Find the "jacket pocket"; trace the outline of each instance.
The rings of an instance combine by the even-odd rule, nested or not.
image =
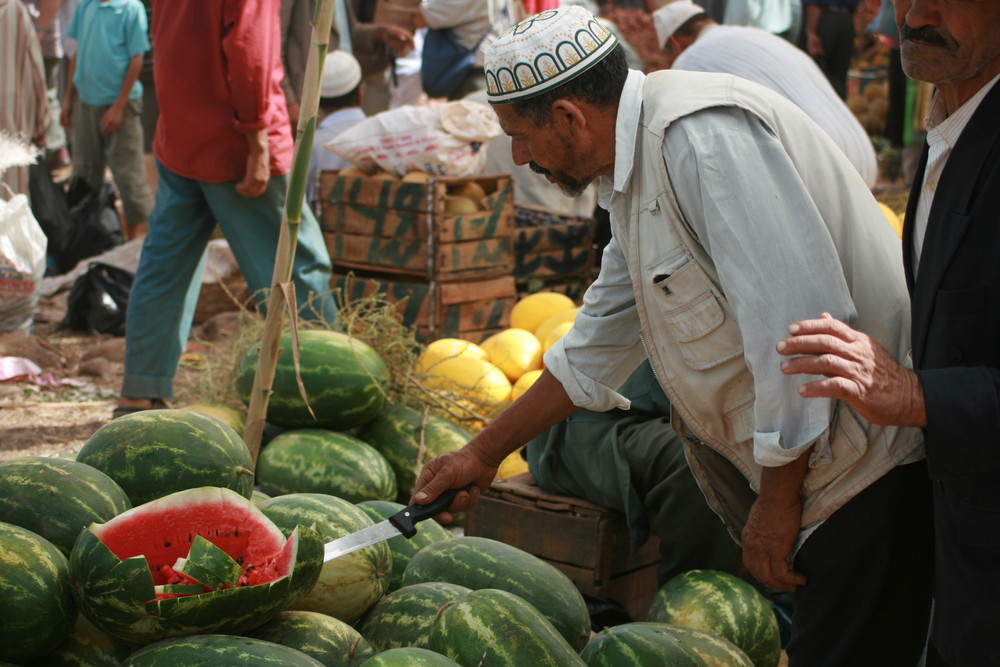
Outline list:
[[[813,492],[826,486],[856,463],[867,449],[868,437],[859,420],[846,403],[838,401],[826,443],[817,442],[811,455],[810,467],[803,481],[803,489],[808,492]]]
[[[696,261],[686,255],[680,258],[675,254],[648,266],[653,296],[664,324],[677,345],[678,350],[687,366],[696,370],[706,370],[743,354],[742,338],[734,316],[714,285]]]

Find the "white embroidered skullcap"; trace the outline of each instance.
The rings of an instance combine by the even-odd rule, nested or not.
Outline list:
[[[672,0],[659,8],[652,15],[659,46],[662,48],[668,39],[687,21],[698,14],[706,13],[705,9],[690,0]]]
[[[618,43],[616,37],[589,12],[580,6],[572,5],[542,12],[522,21],[503,32],[488,49],[484,59],[488,98],[491,104],[501,104],[529,98],[550,90],[583,73],[610,53]]]
[[[327,54],[324,61],[321,89],[321,97],[328,98],[335,98],[349,93],[357,87],[361,81],[362,75],[360,64],[352,54],[340,50],[336,50]]]

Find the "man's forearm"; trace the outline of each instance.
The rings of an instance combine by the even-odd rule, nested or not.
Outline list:
[[[131,58],[123,80],[123,82],[117,98],[114,104],[122,108],[128,102],[130,95],[135,83],[140,75],[143,63],[143,54],[139,53]]]
[[[801,486],[807,471],[811,448],[795,460],[782,466],[764,467],[762,471],[759,496],[761,502],[778,506],[787,506],[801,501]]]

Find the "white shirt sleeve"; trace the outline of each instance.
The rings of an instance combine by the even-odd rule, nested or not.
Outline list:
[[[616,408],[628,409],[631,402],[616,391],[646,356],[639,336],[640,324],[631,280],[624,256],[616,239],[612,238],[603,253],[600,274],[587,290],[583,303],[569,332],[548,350],[544,357],[545,366],[562,383],[570,398],[576,406],[600,412]]]
[[[856,314],[836,248],[806,186],[782,144],[757,117],[731,106],[701,111],[674,122],[664,135],[663,152],[668,174],[684,216],[714,262],[722,288],[735,313],[743,339],[746,361],[754,379],[755,404],[754,456],[761,465],[778,466],[791,462],[828,430],[835,405],[833,399],[800,397],[798,387],[810,378],[784,375],[780,370],[781,357],[776,350],[776,342],[788,335],[788,324],[826,312],[843,321],[851,321]]]

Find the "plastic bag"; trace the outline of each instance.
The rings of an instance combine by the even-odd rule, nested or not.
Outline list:
[[[97,332],[121,337],[125,334],[126,313],[133,279],[133,273],[117,267],[99,262],[92,262],[85,273],[76,279],[68,296],[66,313],[59,327],[86,333]]]
[[[67,201],[74,224],[73,235],[66,252],[55,258],[62,271],[70,270],[80,261],[94,257],[124,242],[119,216],[115,206],[116,196],[113,186],[106,182],[96,189],[92,188],[82,179],[74,177],[71,181],[67,193]]]
[[[0,331],[21,331],[27,333],[34,323],[34,315],[39,295],[39,282],[45,273],[47,241],[44,232],[32,213],[27,196],[23,194],[16,194],[8,201],[0,200]]]
[[[75,227],[75,223],[71,214],[64,189],[53,181],[48,167],[43,162],[37,162],[29,167],[29,189],[31,208],[48,241],[47,254],[54,259],[56,264],[60,264],[58,259],[64,256],[71,247]]]
[[[377,168],[402,176],[411,171],[418,170],[437,176],[469,176],[481,173],[485,160],[485,143],[502,133],[494,112],[486,104],[465,100],[461,100],[430,107],[401,106],[375,115],[362,121],[323,145],[355,166],[369,172],[374,172]]]

